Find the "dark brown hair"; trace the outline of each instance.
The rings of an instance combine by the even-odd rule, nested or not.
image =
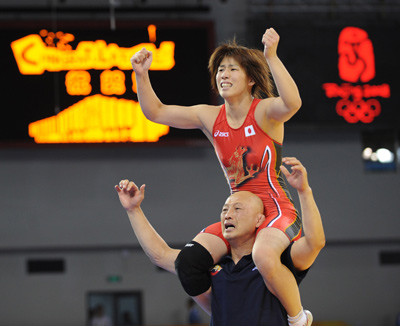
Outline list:
[[[211,77],[211,85],[214,91],[218,93],[216,78],[220,64],[225,57],[230,57],[236,60],[238,63],[244,70],[247,76],[255,83],[252,88],[252,96],[256,98],[274,97],[274,86],[270,70],[262,50],[248,48],[237,44],[235,38],[233,40],[223,44],[216,48],[210,58],[208,67]]]

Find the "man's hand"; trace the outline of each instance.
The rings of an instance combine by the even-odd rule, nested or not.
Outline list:
[[[142,48],[142,49],[131,57],[130,61],[133,69],[138,75],[149,70],[152,62],[152,52],[147,50],[146,48]]]
[[[285,166],[281,165],[280,169],[285,176],[289,184],[294,188],[300,192],[304,191],[310,188],[308,181],[307,172],[305,168],[297,158],[293,157],[286,157],[282,159],[282,163],[286,164],[291,166],[291,173]]]
[[[139,208],[141,203],[144,199],[145,185],[143,185],[139,188],[133,181],[125,180],[121,180],[118,185],[114,186],[118,194],[120,201],[122,205],[126,211],[130,211],[136,208]]]
[[[314,262],[320,252],[325,245],[325,236],[320,213],[314,199],[313,194],[308,182],[307,171],[300,161],[293,157],[287,157],[282,159],[282,163],[291,166],[291,174],[282,164],[281,170],[284,174],[289,184],[298,191],[301,209],[304,234],[301,238],[294,243],[291,250],[291,255],[295,268],[300,271],[303,271],[309,268]]]
[[[272,28],[268,28],[270,29],[267,29],[262,38],[262,42],[264,46],[264,56],[268,59],[272,57],[277,55],[277,49],[280,38],[279,34]]]

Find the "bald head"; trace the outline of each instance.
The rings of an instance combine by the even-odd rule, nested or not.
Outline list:
[[[264,205],[260,197],[259,197],[251,192],[247,191],[241,191],[233,193],[231,196],[228,197],[227,201],[230,199],[241,202],[245,203],[251,207],[254,211],[255,213],[259,213],[263,214],[264,212]]]

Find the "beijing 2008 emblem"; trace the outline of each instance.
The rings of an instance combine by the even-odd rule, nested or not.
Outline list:
[[[372,85],[368,83],[374,78],[376,73],[375,66],[375,58],[373,44],[367,32],[361,28],[353,27],[346,27],[340,33],[338,40],[338,70],[339,76],[344,82],[340,85],[333,83],[325,83],[321,86],[325,90],[325,95],[329,98],[337,97],[339,99],[336,105],[336,111],[338,115],[343,117],[348,123],[371,123],[376,117],[380,115],[382,109],[378,98],[390,98],[390,86],[386,83],[379,85]]]

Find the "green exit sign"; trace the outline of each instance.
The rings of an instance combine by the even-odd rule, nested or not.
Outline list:
[[[122,280],[122,276],[118,275],[109,275],[108,277],[107,275],[107,279],[106,277],[108,283],[120,283]]]

